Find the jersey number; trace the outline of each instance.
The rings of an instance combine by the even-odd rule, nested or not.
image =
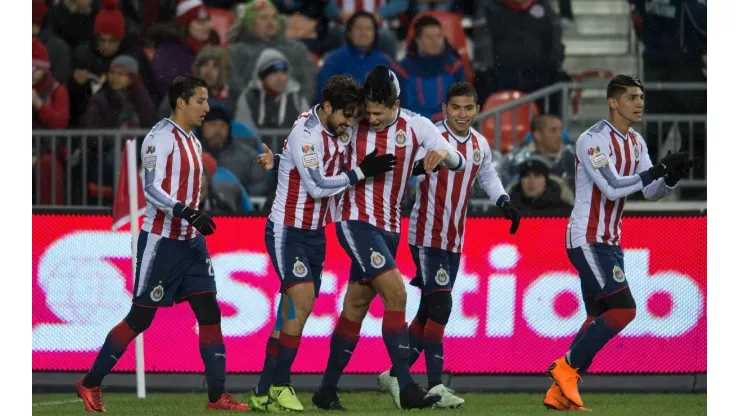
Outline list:
[[[211,258],[207,258],[206,261],[206,262],[208,265],[208,273],[211,277],[215,276],[215,274],[214,272]]]

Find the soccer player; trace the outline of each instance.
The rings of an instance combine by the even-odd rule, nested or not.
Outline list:
[[[299,116],[286,140],[278,166],[278,183],[277,192],[265,230],[265,243],[274,268],[281,280],[281,298],[276,325],[267,343],[265,364],[257,387],[248,402],[254,411],[302,411],[303,407],[290,384],[290,370],[296,356],[304,327],[320,289],[322,268],[325,258],[325,226],[333,221],[340,195],[344,188],[322,189],[318,187],[307,171],[312,170],[346,180],[346,186],[353,185],[365,178],[391,170],[396,162],[393,154],[368,157],[354,169],[343,172],[354,121],[362,112],[365,104],[362,87],[348,76],[332,76],[322,90],[322,103]],[[268,149],[264,158],[269,162],[273,157]]]
[[[141,155],[144,171],[144,191],[147,202],[145,217],[138,239],[137,261],[132,306],[127,316],[110,331],[89,372],[77,382],[76,389],[87,411],[104,411],[100,387],[104,377],[110,372],[135,337],[149,327],[158,308],[188,301],[198,321],[200,352],[204,363],[208,387],[208,410],[249,411],[248,405],[238,402],[224,390],[226,353],[220,325],[221,313],[217,302],[214,272],[204,236],[212,234],[217,229],[211,218],[195,209],[199,200],[203,166],[201,156],[201,144],[191,130],[201,125],[209,109],[207,85],[204,80],[188,75],[176,77],[169,90],[168,99],[173,114],[155,125],[143,141]]]
[[[336,229],[341,246],[351,258],[350,280],[344,300],[343,309],[330,343],[330,356],[319,391],[314,394],[312,401],[319,409],[343,409],[336,392],[337,383],[352,354],[359,339],[361,324],[373,299],[379,293],[385,305],[382,327],[383,339],[395,370],[400,390],[400,407],[404,409],[431,407],[442,398],[438,395],[430,395],[412,380],[408,365],[410,350],[407,324],[405,319],[406,295],[404,281],[394,261],[400,237],[401,219],[400,206],[417,154],[422,147],[428,150],[422,163],[425,170],[430,172],[441,163],[455,171],[464,171],[466,159],[443,138],[436,126],[428,119],[400,107],[399,96],[400,88],[396,75],[385,66],[376,66],[369,74],[364,84],[366,103],[366,119],[360,122],[351,139],[349,166],[360,165],[367,154],[395,154],[398,163],[393,170],[350,188],[344,193],[341,210],[341,220]]]
[[[548,373],[554,382],[544,397],[544,406],[560,410],[584,410],[577,383],[588,368],[596,354],[635,318],[636,306],[625,274],[623,254],[620,246],[622,213],[627,196],[640,190],[647,200],[657,200],[670,193],[695,164],[697,160],[689,160],[686,151],[669,154],[653,167],[644,139],[630,126],[641,121],[644,109],[644,94],[641,82],[633,76],[619,75],[611,80],[607,87],[608,119],[597,123],[581,135],[576,144],[576,200],[566,231],[566,247],[569,260],[578,271],[587,317],[567,352],[549,366]]]
[[[477,95],[473,86],[465,82],[459,82],[450,86],[446,94],[446,99],[442,106],[446,119],[435,124],[445,139],[455,146],[467,161],[464,171],[456,173],[444,168],[431,174],[425,174],[420,163],[415,170],[422,175],[410,219],[408,241],[417,270],[411,284],[421,289],[422,296],[416,317],[409,326],[410,354],[409,367],[413,365],[424,350],[427,371],[429,394],[437,394],[443,398],[435,405],[441,408],[459,408],[465,402],[442,384],[442,373],[444,360],[443,341],[444,331],[452,309],[452,292],[458,271],[463,243],[466,213],[472,187],[476,178],[491,199],[503,211],[505,218],[512,221],[509,233],[514,234],[518,230],[520,216],[518,210],[512,205],[492,163],[490,147],[485,137],[470,126],[481,108],[477,104]],[[399,387],[394,368],[379,375],[378,384],[392,396],[396,406],[400,408]],[[417,157],[423,156],[423,150]]]

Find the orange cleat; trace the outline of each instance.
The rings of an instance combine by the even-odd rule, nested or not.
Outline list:
[[[565,356],[552,363],[548,369],[548,374],[557,384],[565,397],[578,407],[583,407],[583,402],[578,391],[578,382],[581,378],[578,374],[576,369],[572,368],[566,361]]]
[[[84,375],[76,384],[76,388],[77,394],[82,400],[87,412],[107,412],[103,404],[101,394],[101,387],[87,388],[83,385]]]
[[[562,411],[581,411],[590,412],[591,410],[587,408],[577,406],[564,396],[560,388],[557,383],[553,383],[546,393],[543,402],[544,406],[548,409]]]
[[[207,406],[207,410],[217,410],[238,411],[245,412],[250,410],[248,405],[240,402],[227,393],[223,393],[218,401],[214,403],[208,402]]]

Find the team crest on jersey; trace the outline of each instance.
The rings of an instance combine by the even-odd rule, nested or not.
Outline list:
[[[298,259],[297,258],[294,264],[293,269],[293,273],[296,277],[300,277],[301,278],[306,276],[308,272],[308,270],[304,263],[302,262]]]
[[[157,302],[161,301],[164,295],[164,289],[161,285],[156,286],[150,293],[150,297],[152,301]]]
[[[398,130],[396,133],[395,137],[395,141],[397,146],[405,146],[407,143],[407,138],[406,133],[402,130]]]
[[[375,251],[370,255],[371,264],[374,268],[378,269],[382,267],[386,264],[386,260],[384,256],[379,252]]]
[[[443,286],[447,285],[449,281],[449,277],[445,269],[441,267],[440,267],[435,276],[435,281],[438,285]]]
[[[635,160],[638,160],[639,158],[639,152],[637,146],[634,146],[633,148],[634,152],[634,156]]]
[[[482,156],[481,158],[481,153],[480,149],[476,148],[473,152],[473,160],[474,164],[479,165],[481,162]]]
[[[622,270],[619,266],[615,265],[613,271],[613,277],[615,281],[620,283],[625,281],[625,277],[624,273]]]
[[[350,136],[345,132],[343,133],[342,133],[338,136],[341,143],[345,144],[349,142],[350,138]]]
[[[146,154],[154,154],[155,152],[155,146],[147,146],[145,153]]]

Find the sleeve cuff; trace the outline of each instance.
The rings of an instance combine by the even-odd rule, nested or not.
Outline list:
[[[652,178],[648,169],[639,174],[643,187],[647,186],[648,185],[652,182]]]
[[[349,178],[350,185],[353,185],[362,180],[365,179],[364,175],[359,167],[357,167],[345,173]]]
[[[496,202],[496,206],[500,208],[504,203],[505,202],[510,200],[509,196],[505,194],[504,194],[500,196]]]

